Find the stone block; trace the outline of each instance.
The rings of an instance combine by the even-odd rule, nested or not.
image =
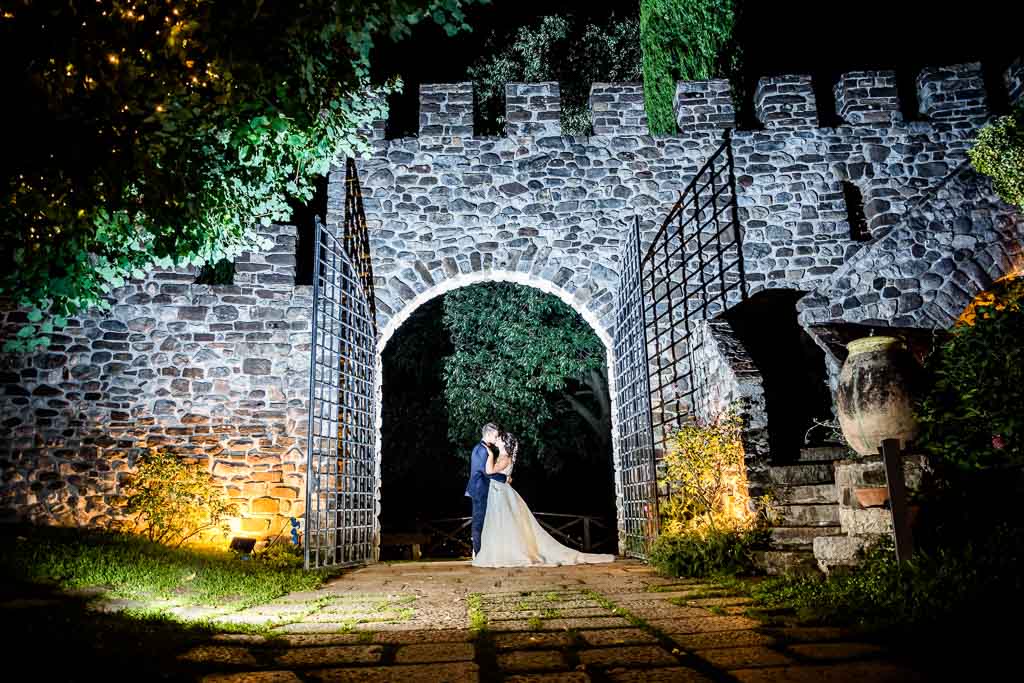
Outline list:
[[[869,544],[869,537],[861,536],[838,535],[814,538],[813,544],[813,553],[820,569],[826,573],[838,566],[852,566],[857,564],[859,552]]]
[[[437,138],[468,137],[473,136],[473,121],[474,113],[472,84],[468,82],[448,84],[421,84],[419,94],[420,102],[419,125],[419,137],[424,138]]]
[[[731,87],[727,79],[704,81],[677,81],[674,97],[674,105],[675,117],[678,130],[685,135],[692,132],[713,132],[735,127],[735,111],[732,99]]]
[[[917,78],[918,99],[920,113],[933,121],[942,122],[968,121],[979,123],[987,117],[989,112],[981,65],[976,62],[945,67],[932,67],[921,70]]]
[[[560,87],[559,82],[544,82],[540,83],[508,83],[505,87],[505,99],[506,114],[505,135],[512,137],[530,136],[537,138],[561,135],[560,118],[561,114]]]
[[[834,90],[837,114],[846,122],[855,125],[867,124],[878,125],[894,125],[902,120],[896,85],[896,75],[894,71],[858,71],[843,74],[835,85]]]
[[[268,531],[270,524],[270,520],[263,518],[244,518],[239,521],[240,531],[248,533],[262,533]]]
[[[592,83],[589,102],[595,136],[642,135],[649,135],[646,112],[644,107],[643,86],[638,83]]]
[[[755,89],[754,100],[755,113],[766,128],[812,128],[817,126],[817,107],[810,76],[798,75],[786,75],[761,79]]]

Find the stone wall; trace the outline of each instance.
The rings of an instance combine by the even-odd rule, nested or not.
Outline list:
[[[265,253],[245,253],[237,259],[234,286],[195,285],[195,269],[158,270],[113,292],[110,312],[90,311],[71,320],[46,351],[31,356],[2,354],[0,376],[0,508],[5,516],[52,524],[104,526],[124,518],[124,482],[140,455],[150,449],[168,449],[204,464],[240,509],[240,517],[230,522],[235,535],[259,538],[277,532],[291,516],[303,515],[311,298],[310,287],[295,287],[295,229],[277,225],[264,233],[274,246]],[[9,311],[1,317],[4,335],[11,333],[24,314]]]

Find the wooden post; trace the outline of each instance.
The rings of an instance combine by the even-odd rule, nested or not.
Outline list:
[[[584,515],[583,520],[583,548],[584,552],[591,552],[591,541],[590,518]]]
[[[897,560],[902,563],[910,558],[913,553],[913,541],[908,517],[902,453],[898,439],[885,439],[879,449],[882,456],[886,475]]]

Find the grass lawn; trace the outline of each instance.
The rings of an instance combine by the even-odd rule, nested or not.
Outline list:
[[[68,589],[97,588],[111,597],[135,600],[171,601],[176,605],[214,606],[239,609],[268,601],[292,591],[309,590],[320,586],[327,575],[323,572],[309,572],[297,567],[282,568],[254,559],[244,560],[234,552],[186,548],[169,548],[136,536],[89,530],[17,525],[0,528],[0,576],[8,582]]]

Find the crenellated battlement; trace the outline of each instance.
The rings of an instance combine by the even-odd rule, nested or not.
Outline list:
[[[974,127],[990,114],[979,63],[924,68],[915,79],[917,99],[921,116],[934,124],[949,127]],[[832,85],[838,117],[848,126],[899,127],[903,125],[895,71],[863,70],[844,74]],[[754,92],[754,111],[759,121],[769,130],[807,130],[819,128],[818,105],[810,75],[788,74],[761,78]],[[472,83],[421,84],[418,137],[445,145],[472,137],[474,110]],[[724,79],[704,81],[678,81],[674,98],[675,118],[679,135],[705,134],[737,127],[731,85]],[[561,95],[558,82],[506,84],[506,136],[541,138],[560,136]],[[649,135],[641,83],[593,83],[589,99],[595,136]],[[1019,60],[1007,70],[1004,80],[1012,102],[1024,94],[1024,69]],[[384,139],[383,121],[363,132],[374,141]]]

